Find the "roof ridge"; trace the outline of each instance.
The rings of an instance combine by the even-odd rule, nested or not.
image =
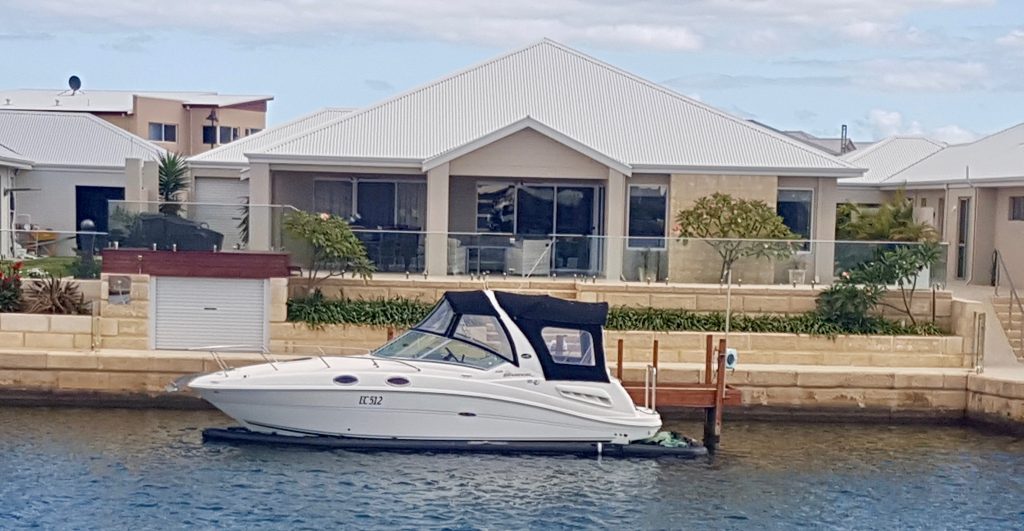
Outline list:
[[[849,162],[855,162],[874,152],[882,147],[890,144],[897,140],[922,140],[942,149],[950,146],[947,143],[933,139],[923,135],[891,135],[883,139],[874,143],[862,150],[854,150],[845,160]]]
[[[548,42],[554,43],[546,38],[541,40],[483,61],[436,79],[417,86],[368,106],[362,107],[354,111],[323,124],[315,128],[284,139],[264,149],[264,153],[268,153],[277,148],[297,138],[302,134],[313,134],[339,123],[361,116],[371,111],[401,100],[419,92],[479,69],[496,62]]]
[[[641,77],[575,49],[550,39],[545,38],[541,43],[546,43],[554,46],[566,52],[588,61],[600,67],[607,69],[679,100],[707,111],[764,135],[786,142],[792,146],[817,156],[826,158],[839,163],[842,167],[855,168],[842,159],[811,147],[772,128],[765,126],[731,115],[712,106]]]

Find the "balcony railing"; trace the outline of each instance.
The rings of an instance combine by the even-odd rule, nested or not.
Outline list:
[[[108,201],[108,247],[187,251],[201,250],[208,251],[240,251],[249,249],[250,233],[250,219],[258,214],[269,219],[273,228],[271,232],[270,250],[285,251],[286,243],[281,227],[282,216],[286,213],[297,209],[287,205],[250,205],[242,202],[235,204],[225,203],[190,202]]]

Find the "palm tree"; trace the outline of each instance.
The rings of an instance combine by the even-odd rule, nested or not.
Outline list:
[[[159,190],[160,200],[159,212],[168,215],[178,215],[181,209],[181,194],[189,188],[188,170],[185,158],[178,153],[166,152],[158,159]]]

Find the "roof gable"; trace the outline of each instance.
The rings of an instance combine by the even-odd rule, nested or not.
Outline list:
[[[60,113],[40,111],[0,111],[0,142],[37,166],[45,165],[115,168],[123,167],[127,158],[154,159],[165,151],[161,148],[88,113]]]
[[[251,160],[266,159],[368,160],[427,161],[476,142],[529,118],[600,156],[628,166],[726,168],[761,170],[820,170],[822,174],[858,175],[860,171],[836,158],[769,129],[732,116],[551,41],[545,40],[405,93],[251,154]]]
[[[897,173],[883,183],[885,185],[925,185],[964,183],[971,181],[981,181],[1024,180],[1024,122],[970,143],[950,146]]]
[[[876,143],[867,148],[849,153],[843,159],[856,166],[866,168],[867,172],[862,177],[845,179],[840,179],[839,184],[844,185],[863,185],[876,184],[884,181],[895,174],[945,148],[945,143],[922,137],[898,136],[892,136]]]

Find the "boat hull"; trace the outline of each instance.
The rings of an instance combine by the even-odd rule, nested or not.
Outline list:
[[[412,440],[497,441],[562,441],[627,442],[646,438],[655,434],[661,426],[660,416],[655,413],[616,418],[581,412],[538,402],[502,399],[481,394],[422,389],[250,389],[199,389],[202,397],[250,430],[261,433],[300,436],[331,436]]]

